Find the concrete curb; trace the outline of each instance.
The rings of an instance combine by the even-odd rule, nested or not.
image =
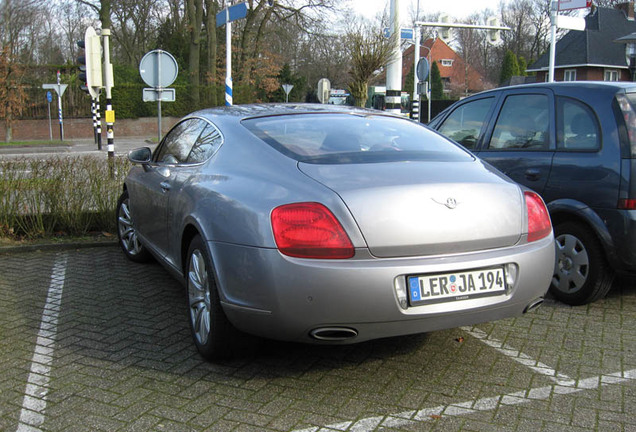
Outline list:
[[[58,243],[27,244],[16,246],[0,246],[0,254],[11,254],[43,251],[60,250],[58,251],[67,250],[71,250],[104,247],[112,247],[117,246],[117,239],[112,240],[78,242]]]

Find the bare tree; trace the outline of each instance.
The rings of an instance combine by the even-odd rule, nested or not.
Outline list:
[[[126,63],[132,66],[138,65],[142,57],[148,50],[150,44],[156,40],[156,31],[158,27],[158,23],[155,18],[158,14],[157,9],[162,5],[154,0],[117,0],[113,5],[112,13],[114,18],[112,31],[113,37],[122,53],[121,57],[126,59]]]
[[[382,67],[387,64],[393,54],[392,50],[394,38],[399,37],[399,34],[395,34],[388,38],[384,36],[377,26],[367,22],[363,21],[352,25],[346,35],[347,50],[351,60],[349,88],[351,94],[354,98],[357,106],[364,106],[367,99],[367,89],[370,78]]]

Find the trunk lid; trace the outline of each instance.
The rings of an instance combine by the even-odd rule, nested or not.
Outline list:
[[[372,254],[381,258],[459,253],[510,246],[518,242],[523,230],[524,217],[526,211],[521,190],[516,184],[478,161],[462,162],[423,162],[419,161],[359,164],[317,164],[299,163],[299,169],[308,176],[335,191],[349,208],[361,231]]]

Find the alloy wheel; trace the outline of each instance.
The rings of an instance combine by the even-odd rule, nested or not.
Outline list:
[[[127,197],[121,204],[119,208],[118,221],[118,228],[122,246],[128,254],[134,256],[142,253],[142,246],[138,238],[137,232],[134,227],[129,205],[129,200]]]
[[[199,249],[195,249],[192,253],[189,261],[188,278],[188,296],[190,317],[193,331],[198,343],[202,345],[206,344],[210,334],[211,316],[211,305],[209,280],[204,257],[202,253]]]

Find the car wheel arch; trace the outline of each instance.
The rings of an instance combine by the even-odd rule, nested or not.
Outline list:
[[[616,258],[614,245],[611,236],[607,227],[600,216],[595,211],[585,204],[576,200],[566,199],[552,201],[547,204],[553,227],[566,222],[576,222],[588,227],[599,241],[603,249],[607,261],[611,263],[615,262]]]
[[[183,275],[186,276],[187,272],[186,265],[187,267],[187,253],[189,248],[192,241],[197,235],[201,235],[200,231],[197,227],[190,223],[184,227],[182,234],[181,239],[180,255],[181,259],[180,267]]]

